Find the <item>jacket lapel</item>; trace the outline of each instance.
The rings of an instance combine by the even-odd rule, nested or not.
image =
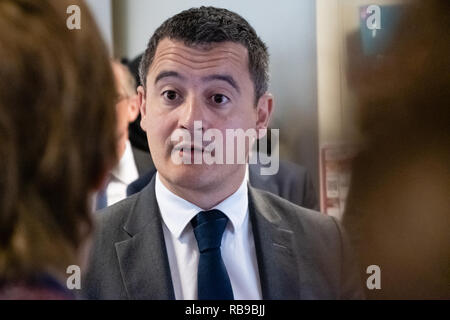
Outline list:
[[[175,299],[164,238],[161,218],[155,195],[155,181],[154,177],[151,181],[142,191],[138,196],[127,221],[124,226],[124,230],[130,235],[130,239],[115,243],[116,250],[119,261],[123,281],[126,288],[127,294],[130,299]]]
[[[297,262],[293,231],[285,227],[280,227],[281,218],[260,193],[249,186],[249,210],[253,231],[257,258],[263,299],[300,299],[300,290],[299,269]]]

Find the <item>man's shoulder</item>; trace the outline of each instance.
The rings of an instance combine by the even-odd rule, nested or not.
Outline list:
[[[310,177],[308,170],[304,167],[293,162],[280,160],[279,170],[277,174],[273,178],[277,180],[279,185],[286,185],[293,192],[303,193],[305,192],[304,188],[309,187]]]
[[[254,199],[259,202],[258,206],[260,210],[259,214],[265,217],[254,220],[258,225],[263,220],[272,219],[272,224],[276,226],[277,231],[281,230],[292,239],[290,243],[296,251],[292,251],[296,258],[301,273],[305,276],[309,277],[312,285],[303,288],[304,297],[315,297],[347,299],[363,299],[360,283],[359,274],[357,270],[352,250],[344,231],[337,219],[331,216],[301,207],[270,193],[256,189],[252,190]],[[260,235],[260,237],[266,237],[271,235]]]
[[[294,174],[300,176],[306,175],[307,171],[305,167],[290,161],[284,160],[280,160],[279,171],[281,175],[290,175]]]
[[[103,229],[109,229],[114,226],[124,225],[126,222],[136,203],[139,196],[139,192],[122,200],[114,204],[96,212],[95,214],[98,225]]]
[[[253,201],[258,202],[259,206],[263,206],[274,211],[282,217],[287,219],[294,218],[301,218],[310,221],[318,223],[325,223],[330,221],[331,217],[325,214],[323,214],[317,211],[300,206],[277,195],[267,191],[256,188],[251,187],[251,192]]]
[[[125,299],[127,296],[121,277],[120,261],[118,259],[116,245],[131,238],[130,233],[125,229],[138,197],[138,193],[101,210],[95,213],[96,225],[91,253],[88,267],[85,275],[83,278],[83,296],[89,299]]]
[[[287,200],[279,196],[269,192],[251,187],[252,198],[253,201],[257,202],[257,206],[260,210],[270,214],[272,218],[277,220],[281,227],[293,230],[305,235],[317,236],[320,235],[331,235],[336,236],[336,232],[340,232],[338,223],[335,218],[317,211],[302,207]]]

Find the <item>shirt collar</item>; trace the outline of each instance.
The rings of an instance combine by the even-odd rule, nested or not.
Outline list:
[[[127,139],[125,146],[125,150],[119,162],[111,172],[113,176],[122,182],[128,185],[137,179],[139,175],[137,171],[133,154],[130,142]]]
[[[186,227],[190,222],[202,209],[194,204],[176,195],[164,186],[160,179],[159,173],[157,171],[155,185],[155,191],[156,197],[160,210],[162,218],[168,229],[178,240]],[[232,224],[233,232],[241,228],[248,211],[248,192],[247,179],[244,178],[242,183],[236,192],[231,195],[213,208],[222,211],[228,217]]]

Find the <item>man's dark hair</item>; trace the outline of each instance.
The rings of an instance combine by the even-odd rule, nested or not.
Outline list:
[[[157,46],[162,39],[167,38],[174,40],[184,41],[185,45],[190,46],[201,45],[224,42],[228,41],[241,44],[247,48],[249,61],[249,72],[255,88],[255,103],[268,90],[268,54],[266,46],[246,20],[239,15],[226,9],[203,6],[199,8],[193,8],[184,11],[166,20],[155,32],[149,41],[145,52],[141,60],[139,71],[141,83],[146,88],[146,77],[150,66],[154,58]]]

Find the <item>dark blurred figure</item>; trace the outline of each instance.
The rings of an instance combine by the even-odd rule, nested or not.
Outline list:
[[[129,139],[132,145],[137,148],[144,151],[149,152],[149,151],[146,133],[142,129],[140,125],[141,119],[141,115],[139,114],[136,120],[130,123],[129,128]],[[140,85],[139,70],[139,65],[143,54],[140,54],[131,61],[127,63],[128,67],[130,71],[134,76],[136,81],[136,88]]]
[[[93,224],[90,208],[90,195],[101,185],[106,173],[116,162],[115,113],[112,106],[117,98],[114,83],[106,49],[91,15],[83,2],[63,0],[1,0],[0,5],[0,158],[2,162],[0,169],[0,299],[62,299],[75,297],[66,287],[67,269],[69,265],[78,265],[83,270]],[[81,12],[81,29],[69,30],[65,23],[68,15],[65,10],[72,4],[78,5]]]
[[[354,163],[354,168],[346,212],[343,221],[358,250],[361,261],[361,271],[363,279],[367,279],[366,268],[370,265],[378,265],[381,270],[381,290],[366,290],[367,297],[373,299],[450,299],[450,87],[450,32],[450,2],[442,0],[414,1],[405,13],[388,52],[373,66],[359,70],[355,88],[360,106],[359,125],[365,139],[364,148]]]

